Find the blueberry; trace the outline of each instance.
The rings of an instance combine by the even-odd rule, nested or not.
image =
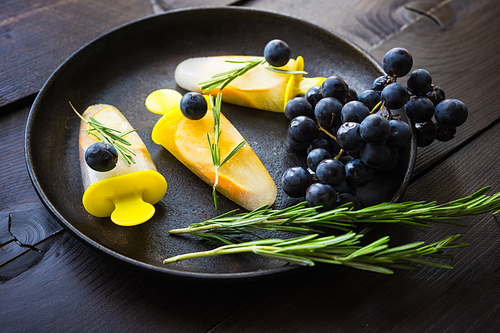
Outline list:
[[[353,101],[346,103],[343,107],[341,111],[341,123],[350,122],[355,122],[359,123],[370,114],[370,111],[366,105],[359,101]]]
[[[412,136],[412,132],[411,128],[407,123],[400,120],[389,120],[390,128],[390,133],[388,138],[387,138],[386,142],[390,147],[401,148],[408,146],[410,144]]]
[[[435,118],[438,123],[446,127],[457,127],[463,124],[466,120],[468,116],[468,110],[465,104],[459,100],[455,99],[446,99],[438,104],[435,109]]]
[[[208,109],[207,102],[203,95],[197,92],[188,92],[181,98],[180,105],[180,109],[183,115],[187,118],[193,120],[198,120],[204,117]]]
[[[381,95],[381,101],[384,102],[384,106],[390,109],[398,109],[404,106],[407,102],[409,97],[407,89],[401,84],[397,82],[393,82],[388,85],[382,90]]]
[[[448,141],[452,139],[456,133],[456,128],[454,127],[446,127],[440,124],[436,123],[435,124],[435,125],[437,129],[436,140],[441,141]]]
[[[361,204],[358,198],[357,198],[353,195],[349,193],[341,193],[337,195],[335,206],[340,206],[345,204],[353,210],[358,210],[361,208]]]
[[[299,198],[304,196],[307,189],[312,183],[312,176],[308,171],[301,167],[298,166],[287,169],[283,174],[281,178],[281,182],[283,190],[287,195],[293,198]]]
[[[88,166],[94,170],[100,172],[104,172],[112,170],[116,166],[118,158],[118,153],[116,149],[111,145],[107,143],[103,142],[96,142],[88,147],[85,153],[85,160]]]
[[[340,147],[335,147],[337,146],[335,140],[328,138],[315,138],[311,143],[307,149],[307,153],[309,154],[312,150],[320,148],[326,150],[326,151],[331,154],[337,154],[339,149],[340,151]]]
[[[287,64],[291,57],[291,51],[288,45],[283,41],[278,39],[274,39],[267,43],[264,49],[264,56],[266,60],[270,65],[275,67],[279,67],[283,66]]]
[[[326,184],[318,183],[313,183],[306,191],[306,200],[309,206],[312,207],[321,206],[326,209],[330,209],[334,207],[336,200],[336,193],[335,189],[331,186]]]
[[[333,128],[336,124],[340,123],[340,114],[343,106],[338,99],[331,97],[327,97],[318,101],[314,109],[314,113],[315,117],[319,124],[321,126],[325,128]]]
[[[317,137],[318,132],[316,122],[310,118],[305,116],[298,116],[290,121],[288,132],[288,136],[295,141],[301,143],[305,143],[307,148],[311,141]]]
[[[371,143],[380,143],[386,140],[390,133],[390,126],[389,121],[385,118],[377,114],[371,114],[364,119],[361,123],[359,128],[360,134],[364,141]]]
[[[384,143],[368,143],[364,145],[360,152],[361,159],[364,164],[369,167],[373,168],[377,168],[383,166],[387,161],[388,163],[391,153],[390,148]]]
[[[429,121],[429,122],[422,123],[418,123],[415,125],[416,131],[417,142],[417,146],[421,147],[425,147],[429,145],[436,139],[437,133],[437,129],[434,123]]]
[[[321,86],[317,85],[308,89],[306,93],[305,97],[307,100],[311,105],[314,108],[318,101],[322,99],[323,97],[321,94]]]
[[[380,76],[374,80],[372,84],[372,89],[380,94],[381,91],[389,84],[388,80],[386,76]]]
[[[314,118],[314,110],[310,103],[303,97],[295,97],[287,102],[285,109],[285,115],[289,121],[299,116],[305,116],[310,118]]]
[[[347,97],[346,102],[353,101],[359,100],[358,99],[358,95],[356,91],[354,89],[350,88],[349,87],[349,92]]]
[[[412,71],[407,80],[407,87],[410,92],[416,95],[424,95],[431,90],[432,82],[432,78],[430,74],[427,70],[423,69],[418,69],[413,71]]]
[[[321,183],[327,184],[335,187],[340,185],[344,182],[345,178],[345,168],[344,164],[340,161],[336,159],[330,159],[325,159],[319,163],[316,169],[316,176]]]
[[[445,92],[440,88],[434,85],[433,85],[431,89],[426,93],[426,97],[430,99],[433,103],[435,106],[445,99]]]
[[[374,108],[380,101],[380,92],[378,92],[374,90],[366,90],[362,92],[361,92],[358,97],[358,101],[359,101],[366,105],[370,111],[374,109]]]
[[[426,97],[422,96],[417,96],[410,99],[406,105],[406,113],[408,117],[412,120],[417,123],[421,123],[425,122],[430,121],[434,114],[435,109],[434,105],[432,101]]]
[[[389,171],[393,169],[397,164],[399,160],[399,148],[389,147],[390,151],[390,156],[386,163],[380,166],[376,167],[377,170],[382,171]]]
[[[396,47],[388,51],[384,56],[382,62],[382,66],[385,72],[392,77],[401,77],[405,75],[410,71],[413,64],[413,60],[411,54],[405,49],[400,47]]]
[[[348,193],[353,195],[354,197],[356,194],[356,188],[349,185],[345,181],[341,184],[335,187],[336,190],[338,194],[344,193]]]
[[[359,130],[360,124],[355,122],[347,122],[342,124],[339,128],[337,132],[336,138],[338,143],[342,149],[349,153],[359,152],[365,143],[365,142],[361,137]]]
[[[347,84],[341,77],[335,76],[330,76],[324,80],[321,86],[321,95],[324,97],[332,97],[337,99],[343,104],[345,103],[349,93],[349,88]]]
[[[296,140],[292,137],[291,138],[290,133],[288,133],[287,136],[287,142],[290,148],[298,152],[302,152],[306,150],[308,148],[309,144],[308,142],[300,142]]]
[[[326,150],[322,148],[316,148],[309,152],[307,156],[307,164],[309,168],[310,169],[315,172],[317,167],[319,163],[326,159],[331,159],[332,157],[330,153]]]
[[[345,164],[345,171],[346,169],[345,177],[346,183],[351,186],[356,188],[364,186],[368,184],[373,178],[373,169],[367,166],[359,159],[355,159],[350,161]]]

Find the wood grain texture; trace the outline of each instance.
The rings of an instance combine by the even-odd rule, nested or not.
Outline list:
[[[373,45],[377,45],[386,38],[399,31],[401,27],[415,19],[410,15],[402,15],[403,4],[410,2],[403,0],[390,0],[382,1],[360,0],[343,1],[305,0],[292,1],[284,0],[270,0],[266,1],[256,0],[244,2],[243,6],[277,12],[299,18],[312,23],[343,37],[356,44],[365,50],[369,50]]]
[[[0,177],[1,181],[0,192],[0,212],[5,214],[19,210],[28,209],[41,204],[29,178],[24,157],[24,130],[26,121],[29,111],[29,105],[17,111],[4,115],[0,117],[0,155],[2,158],[2,163],[0,163]]]
[[[5,281],[22,273],[30,268],[39,261],[43,254],[37,246],[42,241],[62,229],[42,204],[33,187],[29,178],[24,158],[24,128],[29,109],[29,107],[25,107],[15,112],[0,116],[0,155],[3,156],[0,166],[0,265],[0,281]]]
[[[85,1],[63,0],[27,0],[7,0],[0,3],[0,75],[2,79],[0,83],[0,107],[35,93],[39,90],[52,72],[70,55],[85,44],[107,31],[129,22],[153,14],[151,4],[145,0],[119,0],[109,1],[89,0]]]
[[[398,272],[392,276],[383,276],[342,267],[314,267],[292,275],[241,284],[199,283],[172,280],[132,270],[89,249],[64,231],[35,244],[42,252],[28,251],[9,263],[7,279],[0,280],[0,332],[104,331],[131,332],[495,332],[500,332],[500,220],[487,214],[465,219],[468,228],[439,224],[426,233],[396,226],[379,226],[364,238],[366,242],[390,234],[392,246],[418,240],[434,241],[450,234],[462,234],[471,247],[455,250],[454,270],[448,271],[426,268],[419,272]],[[495,192],[500,191],[499,157],[500,128],[498,111],[495,107],[499,83],[498,62],[499,38],[496,34],[500,12],[498,1],[479,0],[425,1],[419,5],[426,8],[441,7],[434,12],[447,26],[443,29],[430,19],[404,9],[411,1],[360,0],[352,1],[259,1],[246,1],[245,6],[278,11],[313,22],[356,42],[380,60],[385,52],[393,46],[404,46],[411,50],[415,59],[415,66],[428,69],[450,97],[462,99],[469,106],[470,118],[451,143],[436,143],[419,151],[416,179],[402,200],[450,201],[489,184]],[[7,83],[0,83],[0,106],[5,96],[32,94],[53,70],[44,68],[60,62],[85,42],[102,33],[119,21],[129,21],[149,10],[152,1],[129,0],[114,4],[117,15],[111,15],[111,4],[92,1],[10,1],[0,3],[0,58],[3,80],[6,49],[1,46],[17,44],[15,49],[30,51],[9,62],[23,70]],[[0,228],[4,228],[8,213],[35,213],[43,208],[29,180],[23,157],[24,126],[30,103],[0,115]],[[4,229],[0,229],[1,248],[0,257],[21,249]],[[27,31],[39,24],[32,36],[26,37]],[[67,31],[57,31],[64,20]],[[87,17],[75,17],[75,9]],[[45,223],[55,222],[45,215]],[[119,14],[127,5],[129,12]]]

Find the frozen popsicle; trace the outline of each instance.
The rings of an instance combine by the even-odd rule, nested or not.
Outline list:
[[[146,101],[147,108],[152,112],[163,115],[154,126],[152,133],[152,138],[154,142],[164,147],[190,170],[212,187],[216,179],[207,139],[207,133],[209,134],[213,143],[214,121],[209,102],[209,110],[201,120],[192,120],[184,117],[179,107],[179,103],[182,97],[181,93],[168,89],[161,89],[150,94]],[[273,204],[276,198],[277,190],[275,183],[262,163],[247,142],[230,160],[220,167],[218,183],[216,189],[222,194],[247,210],[251,210],[264,206],[269,206]],[[220,121],[220,129],[222,133],[219,142],[219,147],[223,158],[237,145],[244,139],[232,124],[221,114]]]
[[[306,78],[301,74],[289,74],[279,73],[266,69],[269,64],[260,64],[237,78],[223,89],[223,101],[230,103],[258,109],[276,112],[284,112],[286,102],[300,94],[305,94],[310,87],[321,84],[325,79],[320,77]],[[191,58],[183,61],[176,67],[175,74],[176,83],[181,87],[189,91],[202,92],[201,83],[209,80],[215,75],[243,66],[242,63],[227,61],[247,61],[259,58],[254,56],[217,56],[215,57],[205,57]],[[296,60],[290,59],[288,63],[277,69],[291,71],[303,71],[304,67],[303,58],[299,56]],[[220,89],[216,88],[207,93],[216,96]]]
[[[85,190],[82,201],[85,208],[90,214],[99,217],[110,217],[114,223],[124,226],[133,226],[149,220],[155,214],[155,209],[153,205],[162,199],[166,192],[167,184],[164,178],[157,170],[142,140],[135,131],[123,137],[131,144],[128,148],[134,152],[134,162],[129,165],[120,157],[112,170],[103,172],[96,171],[89,167],[85,160],[85,153],[88,147],[99,141],[95,136],[88,133],[89,125],[82,119],[80,124],[79,145],[80,164],[83,184]],[[118,109],[110,105],[102,104],[96,104],[87,108],[82,117],[87,120],[91,117],[102,124],[124,133],[134,129]]]

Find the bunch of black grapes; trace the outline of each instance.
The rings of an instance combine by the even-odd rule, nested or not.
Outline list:
[[[374,80],[372,88],[358,94],[339,76],[329,76],[321,85],[310,88],[305,95],[293,98],[286,104],[285,115],[290,121],[287,138],[290,148],[298,152],[304,152],[307,156],[307,169],[300,166],[290,168],[284,172],[281,179],[282,187],[287,195],[294,198],[305,197],[309,206],[321,206],[328,209],[347,203],[354,209],[359,209],[361,205],[356,196],[356,189],[366,185],[372,180],[374,170],[391,171],[399,160],[399,151],[410,144],[413,131],[411,126],[415,127],[417,145],[421,147],[427,146],[436,140],[447,141],[453,138],[456,132],[456,128],[464,123],[469,113],[464,103],[456,99],[445,99],[445,91],[433,84],[430,73],[424,69],[416,69],[410,73],[413,64],[413,57],[405,48],[395,48],[388,51],[383,58],[382,66],[386,74]],[[405,87],[396,80],[409,74]],[[403,113],[411,120],[410,124],[402,120]]]

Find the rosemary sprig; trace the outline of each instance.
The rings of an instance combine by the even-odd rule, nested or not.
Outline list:
[[[226,157],[221,161],[221,154],[219,146],[219,140],[223,132],[220,129],[220,114],[222,95],[220,92],[217,95],[215,106],[212,95],[209,96],[213,114],[214,124],[214,138],[212,143],[209,135],[207,132],[207,139],[211,155],[214,170],[215,174],[215,180],[213,186],[212,192],[214,200],[215,209],[218,209],[217,200],[216,188],[218,184],[219,175],[218,172],[220,168],[228,161],[244,146],[246,142],[242,141],[232,149]]]
[[[136,131],[135,129],[124,132],[118,130],[107,126],[96,120],[96,119],[90,116],[88,120],[81,116],[70,102],[69,104],[78,117],[82,119],[88,126],[88,129],[84,131],[89,135],[94,136],[97,140],[105,142],[113,146],[117,151],[119,156],[120,156],[127,166],[129,166],[136,163],[133,157],[137,155],[130,149],[126,146],[131,146],[131,144],[128,140],[124,139],[124,136]]]
[[[416,228],[433,228],[428,223],[432,222],[459,225],[464,225],[452,221],[461,220],[461,217],[486,213],[500,208],[500,192],[490,196],[484,195],[491,187],[486,187],[468,196],[443,204],[419,202],[383,203],[358,210],[351,210],[349,206],[345,205],[326,211],[321,211],[319,207],[306,207],[306,201],[282,210],[278,210],[262,207],[250,212],[237,214],[233,211],[200,223],[195,223],[185,228],[169,230],[171,234],[189,233],[207,239],[216,236],[223,239],[227,234],[233,234],[237,231],[247,233],[255,229],[301,233],[318,232],[317,227],[327,227],[345,231],[359,223],[395,223]]]
[[[420,258],[424,256],[445,259],[452,259],[453,255],[441,253],[445,249],[464,247],[469,245],[462,243],[452,243],[462,235],[449,236],[439,241],[427,245],[423,242],[416,242],[396,247],[388,248],[389,236],[384,237],[366,246],[359,246],[359,240],[363,235],[351,232],[338,236],[319,237],[315,234],[308,235],[290,239],[267,239],[222,246],[209,251],[197,252],[175,256],[164,260],[164,264],[190,259],[230,254],[250,252],[260,256],[266,257],[304,266],[314,266],[316,262],[330,264],[343,265],[362,270],[386,274],[392,274],[394,268],[412,270],[420,269],[416,264],[446,269],[453,269],[450,265],[437,261]]]
[[[203,93],[207,93],[212,90],[220,86],[220,90],[222,90],[237,77],[241,76],[256,66],[261,65],[267,63],[264,57],[260,57],[255,59],[238,61],[234,60],[226,60],[226,62],[231,63],[239,63],[244,64],[243,66],[224,72],[213,75],[211,80],[204,81],[199,83],[200,86]],[[285,74],[306,74],[308,73],[303,71],[299,71],[283,70],[278,68],[272,67],[265,67],[265,68],[274,72]]]

